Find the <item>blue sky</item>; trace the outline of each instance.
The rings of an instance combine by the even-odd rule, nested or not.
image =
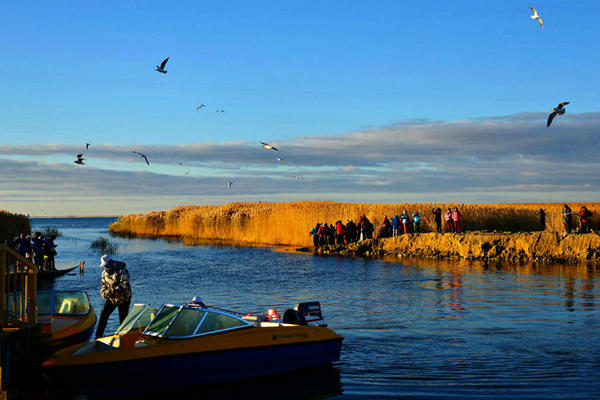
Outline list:
[[[569,194],[595,197],[598,182],[581,182],[581,186],[562,193],[560,187],[574,182],[541,175],[547,165],[537,163],[524,182],[515,178],[514,162],[502,167],[496,196],[454,195],[450,187],[421,188],[424,177],[413,172],[434,169],[451,174],[459,172],[477,183],[476,154],[494,154],[499,139],[484,134],[467,140],[450,128],[466,121],[475,134],[492,124],[515,140],[499,157],[526,152],[529,162],[551,159],[564,169],[575,168],[559,144],[574,141],[597,152],[598,119],[590,117],[600,111],[600,63],[598,19],[600,3],[552,1],[533,3],[544,21],[543,30],[530,17],[529,2],[435,1],[426,3],[389,1],[257,2],[55,2],[3,3],[0,75],[2,94],[0,113],[0,161],[6,165],[0,179],[6,189],[0,196],[0,207],[37,215],[85,214],[111,186],[112,174],[148,174],[148,186],[162,186],[159,182],[183,179],[176,162],[184,156],[188,180],[182,186],[200,188],[183,199],[176,193],[145,196],[100,213],[123,213],[176,206],[180,200],[200,204],[246,199],[287,200],[302,198],[383,201],[422,200],[446,197],[460,201],[526,201],[530,195],[518,186],[537,187],[540,198],[559,201]],[[86,168],[95,174],[81,179],[94,183],[87,206],[68,206],[56,199],[79,199],[81,192],[55,183],[25,207],[23,200],[30,180],[43,185],[66,168],[81,174],[72,160],[86,142],[92,143]],[[545,128],[545,116],[560,101],[571,101],[565,116],[558,117],[551,128]],[[256,146],[258,139],[279,144],[286,163],[273,162],[274,156]],[[130,156],[132,149],[143,149],[153,161],[149,169]],[[392,134],[397,139],[380,148],[370,141],[371,135]],[[301,188],[296,180],[273,188],[273,179],[304,175]],[[339,167],[352,175],[335,179],[336,191],[330,192],[332,172]],[[444,129],[451,133],[453,153],[443,151]],[[223,179],[235,180],[237,192],[221,191]],[[378,192],[355,185],[362,180],[380,183]],[[159,74],[153,68],[168,56],[167,75]],[[397,165],[390,161],[390,150],[407,164]],[[403,175],[407,181],[401,185],[385,175]],[[483,181],[472,190],[494,191]],[[592,170],[593,164],[577,165],[582,174]],[[148,197],[170,196],[169,200],[151,202]],[[511,116],[528,114],[527,124]],[[422,144],[406,154],[409,142]],[[471,147],[477,137],[487,138],[475,148]],[[425,155],[427,146],[440,152]],[[327,141],[327,149],[311,147]],[[37,169],[48,174],[28,175]],[[533,141],[522,149],[527,137]]]

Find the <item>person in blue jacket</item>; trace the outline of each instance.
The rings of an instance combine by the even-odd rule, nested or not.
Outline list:
[[[399,232],[398,232],[400,225],[400,219],[398,215],[396,214],[392,220],[392,233],[393,237],[398,236]]]
[[[416,211],[412,214],[414,231],[416,233],[420,232],[419,231],[421,219],[421,214],[417,211]]]

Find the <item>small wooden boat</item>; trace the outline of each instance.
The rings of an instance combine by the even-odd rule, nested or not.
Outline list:
[[[39,270],[37,274],[38,279],[53,279],[57,277],[65,275],[79,267],[80,266],[74,266],[76,267],[72,267],[64,269],[49,270],[43,269],[45,270]]]
[[[252,315],[245,315],[225,310],[203,307],[196,304],[188,304],[180,306],[164,304],[150,324],[133,340],[131,335],[126,339],[125,333],[131,332],[125,320],[118,334],[60,350],[44,363],[45,375],[54,381],[72,388],[79,392],[92,395],[137,394],[190,386],[227,382],[258,377],[323,365],[327,365],[339,360],[343,338],[327,327],[308,325],[302,315],[296,318],[299,323],[286,322],[287,311],[281,321],[264,321]],[[137,326],[141,326],[147,321],[138,319]],[[136,325],[136,311],[130,320]]]

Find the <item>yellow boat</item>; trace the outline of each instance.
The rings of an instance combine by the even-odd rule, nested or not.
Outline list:
[[[93,308],[90,303],[87,293],[80,291],[60,291],[48,290],[48,291],[37,291],[38,321],[41,325],[42,335],[42,345],[49,345],[53,348],[70,346],[71,345],[88,341],[93,332],[96,321],[96,317]]]
[[[167,304],[162,306],[150,324],[140,333],[131,333],[126,320],[115,335],[61,350],[43,364],[47,376],[54,381],[67,385],[82,393],[98,395],[125,394],[136,394],[170,388],[234,381],[329,364],[339,360],[343,338],[325,326],[308,325],[305,317],[296,310],[287,310],[282,321],[264,321],[260,317],[192,304],[178,306]]]

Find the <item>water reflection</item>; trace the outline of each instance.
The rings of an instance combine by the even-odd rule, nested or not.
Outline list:
[[[162,392],[152,391],[146,394],[137,396],[127,396],[127,400],[141,400],[188,399],[217,400],[230,399],[251,400],[261,398],[288,400],[322,400],[331,398],[342,394],[342,385],[339,367],[331,365],[306,369],[298,371],[239,381],[234,384],[230,383],[197,386],[184,388],[174,387],[167,391]],[[112,400],[123,399],[123,396],[115,397],[101,397],[80,395],[70,392],[63,387],[51,386],[46,382],[31,387],[31,383],[22,382],[30,389],[20,391],[20,398],[44,400]],[[148,382],[150,388],[153,382]]]

